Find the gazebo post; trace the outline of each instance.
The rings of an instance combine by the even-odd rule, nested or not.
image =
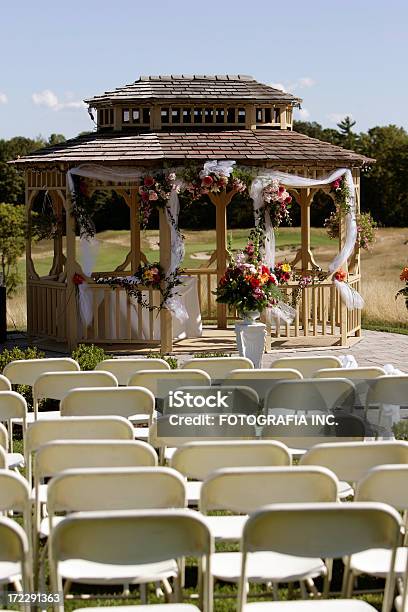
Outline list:
[[[72,203],[70,191],[67,186],[65,194],[66,226],[66,281],[67,285],[66,292],[66,324],[68,349],[72,350],[77,343],[77,335],[78,331],[77,322],[78,313],[76,295],[76,287],[73,278],[76,271],[76,250],[75,219],[71,213]]]
[[[166,214],[164,210],[160,208],[159,213],[159,225],[160,247],[160,265],[164,270],[168,270],[171,260],[171,234],[169,225],[166,218]],[[167,308],[163,308],[160,312],[160,337],[161,353],[167,353],[173,351],[173,331],[172,312]]]
[[[341,334],[340,343],[341,346],[346,346],[347,344],[348,311],[347,307],[343,300],[340,300],[340,336]],[[339,251],[341,250],[344,244],[346,233],[345,229],[346,225],[346,221],[344,216],[342,215],[339,225]],[[344,271],[348,273],[348,261],[346,260],[343,264]]]

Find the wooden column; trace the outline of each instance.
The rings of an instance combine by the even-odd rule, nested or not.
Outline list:
[[[78,329],[77,325],[78,313],[76,294],[76,288],[73,281],[73,277],[76,271],[76,253],[75,220],[71,213],[72,204],[70,191],[67,186],[65,194],[66,228],[66,277],[67,281],[66,296],[66,308],[65,310],[68,348],[70,350],[76,346],[78,337]]]
[[[354,256],[353,257],[353,272],[357,273],[359,277],[357,288],[358,292],[361,293],[361,251],[360,246],[358,240],[356,243]],[[360,214],[360,173],[358,168],[353,171],[353,178],[355,185],[356,207],[356,214]],[[361,319],[362,311],[358,309],[357,313],[358,321],[358,329],[356,332],[356,337],[361,337]]]
[[[130,215],[131,248],[131,270],[133,274],[140,264],[141,256],[140,222],[139,217],[139,197],[136,190],[131,190],[129,201]]]
[[[169,225],[167,221],[165,210],[161,209],[159,211],[159,225],[160,247],[160,265],[164,270],[168,270],[171,258],[171,233]],[[160,312],[160,335],[161,349],[162,353],[167,353],[173,351],[173,328],[171,311],[164,307]]]
[[[301,209],[301,245],[300,258],[302,265],[302,272],[307,272],[310,266],[316,266],[311,249],[311,237],[310,214],[310,209],[314,194],[314,190],[307,188],[305,189],[301,189],[298,198]]]
[[[228,192],[222,192],[217,194],[209,193],[209,198],[216,207],[216,242],[217,264],[217,283],[225,273],[227,265],[227,218],[226,213],[227,207],[236,193],[235,189]],[[218,329],[227,329],[227,308],[225,304],[217,303],[217,325]]]
[[[348,314],[347,307],[341,299],[340,304],[340,346],[347,346],[347,328]],[[345,230],[346,226],[346,220],[343,214],[339,225],[339,250],[340,252],[344,244],[346,232]],[[348,263],[346,260],[342,265],[342,269],[346,272],[348,272]]]
[[[50,275],[59,275],[63,270],[63,262],[64,258],[63,251],[62,223],[63,207],[63,194],[59,191],[50,191],[49,193],[52,203],[53,211],[57,219],[58,228],[58,232],[53,239],[54,247],[53,262],[50,271]]]

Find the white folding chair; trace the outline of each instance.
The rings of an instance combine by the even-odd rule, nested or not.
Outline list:
[[[277,369],[269,368],[262,369],[258,369],[246,370],[238,369],[231,371],[226,377],[222,384],[227,385],[241,384],[250,387],[255,390],[261,399],[264,399],[268,391],[275,386],[276,382],[280,380],[297,380],[302,379],[302,375],[297,371],[293,369]]]
[[[106,584],[143,583],[154,581],[162,566],[174,559],[172,575],[177,581],[176,595],[180,600],[180,560],[187,556],[198,557],[202,576],[201,580],[203,605],[202,612],[212,612],[212,595],[209,577],[211,570],[211,555],[213,551],[213,540],[204,519],[197,513],[186,509],[176,510],[149,510],[110,512],[93,512],[79,515],[75,514],[63,520],[52,530],[49,550],[51,586],[52,591],[59,593],[62,589],[62,581]],[[197,612],[198,608],[184,604],[173,604],[167,609],[177,612]],[[151,606],[137,606],[138,612],[149,612]],[[63,612],[63,603],[57,609]]]
[[[341,408],[352,410],[355,402],[355,388],[352,382],[346,379],[333,378],[335,379],[318,379],[286,380],[277,382],[265,397],[264,411],[267,415],[269,411],[276,409],[287,409],[297,412],[317,411],[328,412],[336,408]]]
[[[221,440],[217,441],[196,441],[186,443],[175,450],[169,464],[186,478],[191,480],[187,482],[187,496],[190,504],[197,504],[200,497],[200,492],[203,480],[214,471],[222,468],[233,467],[268,466],[289,466],[291,462],[290,456],[285,446],[277,442],[253,440]]]
[[[74,371],[70,372],[47,372],[39,376],[35,381],[33,387],[33,404],[35,421],[38,417],[38,404],[40,399],[48,399],[62,400],[65,395],[74,388],[91,387],[117,387],[118,383],[115,377],[110,372],[96,371],[89,371],[81,372]],[[47,413],[42,413],[43,417],[48,418]],[[52,416],[56,416],[55,411]]]
[[[22,454],[13,452],[13,429],[12,424],[14,420],[18,420],[22,426],[22,432],[23,444],[24,444],[27,421],[27,407],[26,400],[19,394],[13,391],[0,391],[0,422],[4,422],[7,423],[9,432],[7,444],[4,448],[8,453],[8,464],[11,469],[16,469],[24,466],[24,458]]]
[[[62,400],[60,406],[61,416],[89,416],[100,415],[111,416],[115,415],[125,417],[135,424],[142,424],[151,425],[154,412],[155,400],[153,395],[149,390],[142,387],[119,387],[99,388],[79,388],[69,391]],[[137,427],[134,432],[136,437],[148,438],[148,427]]]
[[[80,370],[79,364],[74,360],[70,358],[38,358],[40,359],[17,360],[11,362],[5,366],[3,373],[10,381],[12,385],[26,385],[32,387],[39,376],[47,372],[78,371]]]
[[[288,357],[276,359],[270,366],[272,368],[291,368],[299,371],[304,378],[310,378],[318,370],[325,368],[340,368],[342,365],[340,359],[334,356],[304,356],[302,357]]]
[[[211,380],[208,374],[201,370],[175,369],[173,370],[142,370],[131,376],[128,382],[128,386],[139,386],[144,387],[151,391],[156,399],[163,400],[168,396],[170,391],[174,391],[181,387],[188,386],[210,386]]]
[[[383,412],[386,406],[408,406],[408,375],[400,375],[398,376],[382,376],[375,379],[367,392],[365,411],[366,418],[369,418],[372,407],[378,407],[378,423],[380,423]],[[372,421],[375,419],[368,419]]]
[[[300,465],[319,465],[327,468],[334,472],[340,481],[340,497],[343,498],[353,495],[355,484],[365,476],[369,470],[376,466],[386,464],[408,464],[408,443],[401,441],[366,441],[361,442],[327,443],[317,445],[310,449],[300,460]]]
[[[280,503],[334,502],[337,500],[338,482],[334,474],[325,468],[311,467],[306,468],[298,467],[259,467],[222,469],[211,473],[202,485],[200,499],[200,510],[205,514],[211,511],[230,511],[239,516],[207,516],[215,540],[240,540],[247,515],[266,505]],[[269,552],[252,554],[247,569],[247,578],[249,582],[264,583],[272,582],[276,591],[278,583],[301,582],[304,593],[306,580],[313,587],[313,579],[319,575],[327,576],[327,568],[320,558],[303,558],[287,556]],[[212,572],[214,578],[228,582],[239,583],[241,570],[242,556],[240,552],[220,552],[213,555]]]
[[[371,469],[359,482],[356,490],[355,501],[383,502],[392,506],[404,516],[404,546],[398,546],[395,565],[395,572],[398,577],[403,579],[408,559],[408,548],[406,547],[408,538],[407,529],[408,495],[408,465],[381,465]],[[386,578],[389,570],[391,551],[382,549],[372,549],[352,555],[349,564],[351,574],[347,596],[351,596],[354,577],[360,574],[366,574],[381,578]]]
[[[29,425],[26,435],[25,452],[25,463],[27,471],[27,479],[30,485],[32,481],[32,454],[36,452],[42,445],[55,440],[90,440],[94,439],[111,440],[133,440],[133,429],[129,422],[122,417],[116,416],[109,417],[101,416],[93,417],[63,417],[55,419],[48,419],[35,422]]]
[[[118,358],[114,359],[106,359],[96,365],[94,370],[101,370],[110,372],[115,376],[118,381],[119,385],[127,385],[129,380],[132,375],[141,370],[147,370],[151,369],[160,370],[169,370],[170,368],[169,364],[164,360],[159,358],[149,358],[145,359],[137,358]]]
[[[30,493],[27,481],[21,474],[5,469],[0,469],[0,511],[5,513],[10,512],[16,512],[21,514],[23,518],[23,526],[28,539],[31,540],[31,510]]]
[[[9,379],[5,376],[1,374],[0,375],[0,391],[10,391],[11,389],[11,385]]]
[[[387,504],[354,502],[345,504],[331,503],[280,504],[265,507],[251,515],[244,528],[242,543],[242,567],[237,608],[238,612],[250,610],[314,612],[318,610],[325,612],[349,610],[357,612],[368,612],[376,609],[365,602],[347,599],[261,602],[247,603],[247,573],[252,555],[272,550],[275,554],[305,557],[318,557],[331,560],[349,555],[372,548],[385,548],[392,551],[389,571],[383,599],[382,612],[387,612],[391,610],[395,580],[394,567],[395,553],[399,535],[400,518],[397,512]]]
[[[198,369],[206,372],[210,377],[213,383],[221,382],[229,375],[232,370],[241,369],[253,369],[253,364],[248,358],[242,357],[214,357],[212,358],[193,358],[183,363],[181,367],[184,369]]]
[[[321,369],[314,372],[312,376],[314,378],[344,378],[354,380],[374,379],[385,375],[384,368],[373,366],[371,367],[341,368],[333,368]]]
[[[0,517],[0,584],[12,583],[16,591],[24,593],[28,593],[32,591],[32,575],[29,544],[28,538],[22,527],[10,518]],[[24,605],[24,609],[28,612],[30,605]]]

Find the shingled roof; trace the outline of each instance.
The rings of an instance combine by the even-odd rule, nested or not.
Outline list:
[[[277,130],[238,130],[214,132],[163,132],[139,134],[131,133],[95,133],[73,139],[57,145],[38,150],[27,156],[17,159],[13,163],[29,166],[40,163],[53,165],[57,163],[72,165],[85,162],[129,164],[147,161],[168,161],[202,159],[230,159],[251,162],[273,161],[278,164],[346,166],[360,166],[375,161],[351,151],[307,136],[293,131]]]
[[[302,100],[291,94],[256,81],[252,76],[242,75],[171,75],[169,76],[142,76],[133,83],[85,100],[88,105],[95,107],[116,103],[133,101],[146,102],[157,99],[170,102],[177,100],[179,102],[195,100],[204,101],[265,102],[290,103],[298,106]]]

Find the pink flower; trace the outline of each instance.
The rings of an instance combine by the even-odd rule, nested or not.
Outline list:
[[[212,177],[208,175],[209,176],[204,176],[202,179],[202,185],[206,187],[210,187],[213,183],[214,181]]]
[[[157,201],[158,199],[158,195],[155,191],[151,190],[150,189],[148,199],[151,201]]]
[[[144,184],[146,187],[150,187],[154,185],[155,181],[153,177],[151,176],[147,176],[145,177],[144,178]]]
[[[172,182],[176,180],[176,174],[174,172],[170,172],[172,173],[169,173],[168,177],[167,177],[170,182]]]
[[[336,179],[332,184],[332,188],[335,190],[339,189],[341,181],[339,180],[341,179]]]
[[[288,195],[285,200],[285,204],[290,204],[292,201],[292,197],[289,195]]]

